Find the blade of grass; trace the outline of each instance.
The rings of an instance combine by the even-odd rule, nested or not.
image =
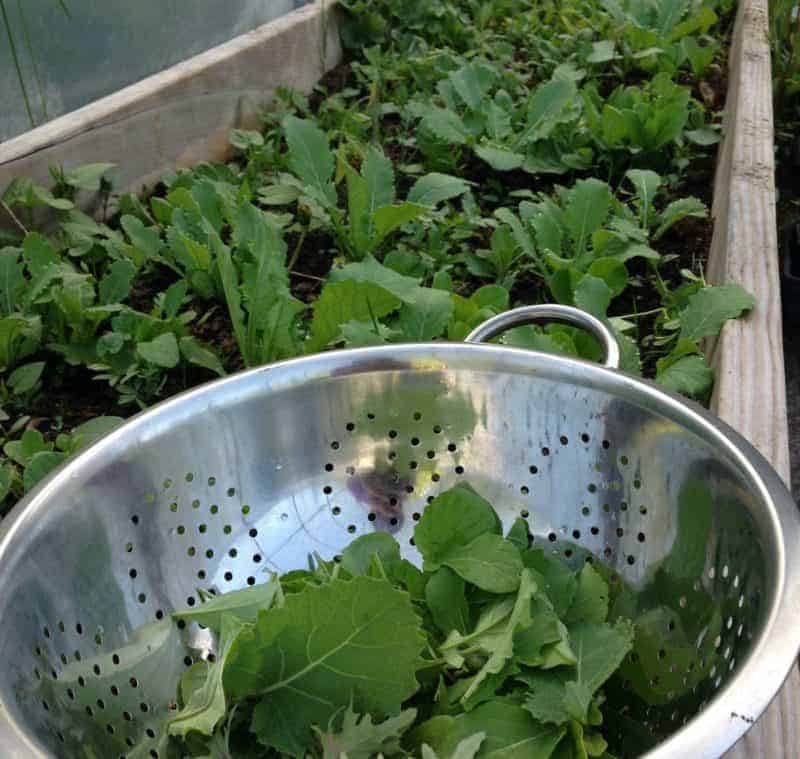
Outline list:
[[[16,0],[17,8],[22,28],[24,41],[33,72],[34,80],[41,104],[42,116],[44,120],[49,120],[44,90],[30,36],[30,33],[26,17],[25,17],[21,0]]]

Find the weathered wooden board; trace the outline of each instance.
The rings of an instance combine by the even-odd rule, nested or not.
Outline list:
[[[48,184],[48,166],[54,164],[68,168],[89,162],[113,162],[117,166],[112,175],[116,191],[135,191],[155,181],[165,170],[191,166],[203,160],[224,160],[229,151],[227,135],[231,128],[257,126],[260,112],[273,98],[279,86],[288,86],[307,94],[325,73],[341,61],[341,48],[332,8],[334,1],[315,2],[73,112],[0,144],[0,192],[17,176],[28,176]]]
[[[719,339],[707,347],[718,377],[711,406],[719,416],[745,436],[769,460],[788,484],[790,480],[788,434],[775,206],[771,64],[768,34],[768,0],[742,0],[739,7],[729,61],[729,83],[725,119],[725,137],[718,156],[713,211],[715,222],[707,275],[713,284],[739,283],[756,296],[756,306],[747,318],[728,322]],[[800,674],[796,666],[783,689],[765,714],[739,743],[726,755],[726,759],[796,759],[800,754]]]

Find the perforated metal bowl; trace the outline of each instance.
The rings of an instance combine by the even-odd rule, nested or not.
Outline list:
[[[800,519],[788,492],[771,468],[745,441],[707,412],[610,368],[491,344],[423,344],[333,352],[254,370],[191,391],[142,414],[67,464],[18,505],[0,529],[0,757],[13,759],[48,756],[101,758],[166,756],[158,722],[170,708],[181,668],[211,651],[214,642],[187,628],[183,639],[158,627],[136,631],[198,601],[200,588],[223,592],[265,580],[267,572],[303,567],[311,551],[331,558],[356,536],[378,529],[393,533],[410,559],[418,557],[411,542],[415,521],[434,495],[465,479],[496,506],[507,527],[519,515],[528,520],[535,544],[578,563],[589,560],[609,566],[617,611],[638,620],[637,650],[608,689],[606,737],[627,757],[648,751],[649,759],[718,757],[746,731],[777,692],[800,647]],[[575,318],[569,309],[537,309],[501,316],[471,337],[483,340],[518,318]],[[618,354],[602,324],[584,316],[581,321],[605,342],[611,365]]]

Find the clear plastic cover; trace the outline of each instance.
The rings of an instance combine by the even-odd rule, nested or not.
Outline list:
[[[0,142],[48,120],[73,110],[279,17],[309,2],[303,0],[102,0],[0,0],[0,87],[4,106],[0,111]]]

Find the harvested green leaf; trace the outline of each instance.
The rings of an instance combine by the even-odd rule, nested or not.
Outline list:
[[[326,725],[338,710],[352,704],[356,712],[381,715],[396,714],[404,701],[416,691],[415,665],[422,648],[419,623],[406,593],[393,589],[387,581],[362,576],[348,581],[337,579],[318,587],[307,587],[303,593],[288,595],[283,606],[260,613],[253,629],[243,631],[232,648],[225,674],[226,689],[236,700],[258,694],[259,700],[253,714],[252,729],[262,744],[296,755],[312,747],[311,725]]]
[[[376,725],[370,715],[357,715],[349,706],[343,715],[341,727],[336,731],[323,732],[315,728],[323,750],[323,759],[340,759],[343,755],[350,759],[370,759],[377,755],[392,756],[400,751],[400,738],[415,720],[417,711],[409,709]]]

